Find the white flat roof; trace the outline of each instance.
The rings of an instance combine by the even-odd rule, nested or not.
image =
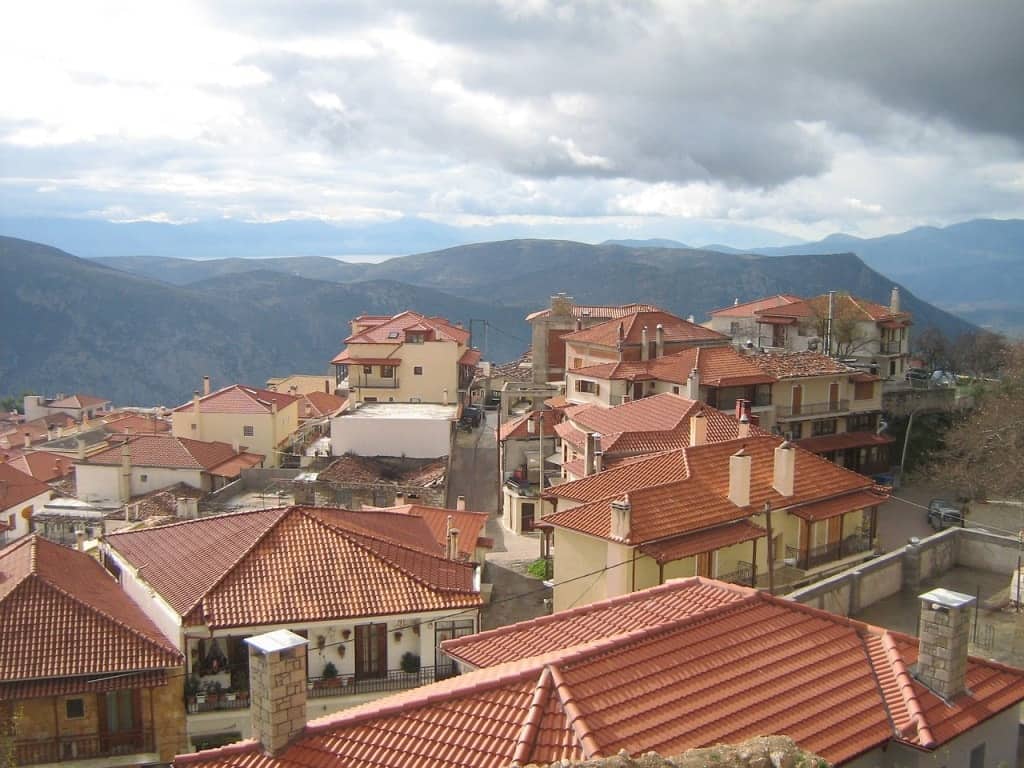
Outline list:
[[[414,419],[429,420],[455,420],[457,412],[457,406],[428,403],[377,403],[363,403],[355,409],[342,414],[335,418],[349,419],[361,418],[410,420]]]

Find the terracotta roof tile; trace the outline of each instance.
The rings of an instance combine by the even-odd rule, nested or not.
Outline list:
[[[617,319],[640,312],[663,312],[660,308],[654,305],[639,303],[633,303],[624,305],[572,305],[571,314],[575,318]],[[550,316],[552,313],[550,308],[527,314],[526,321]]]
[[[463,559],[473,559],[476,549],[485,539],[484,533],[486,528],[487,513],[464,510],[454,510],[415,504],[409,504],[383,509],[422,518],[429,529],[438,547],[438,552],[443,554],[446,544],[449,516],[451,518],[452,526],[459,531],[459,551]]]
[[[662,381],[682,385],[686,384],[694,368],[698,370],[701,384],[718,387],[741,386],[775,382],[776,378],[755,365],[749,357],[738,352],[730,346],[716,347],[699,347],[644,361],[609,363],[573,369],[571,373],[598,379],[635,381],[644,380]]]
[[[366,457],[354,455],[343,455],[318,474],[318,479],[329,482],[362,484],[379,483],[385,482],[408,486],[431,487],[444,481],[447,470],[447,458],[422,460],[406,459],[391,459],[383,457]]]
[[[9,463],[0,463],[0,511],[9,510],[39,495],[50,492],[50,488],[45,483],[17,469]]]
[[[752,355],[747,358],[751,364],[778,379],[784,379],[841,374],[857,375],[857,370],[819,352],[802,351],[785,353],[771,353]]]
[[[200,413],[213,413],[251,414],[271,413],[274,403],[280,410],[299,400],[294,395],[244,385],[234,384],[199,398]],[[194,409],[194,401],[189,401],[175,408],[175,413]]]
[[[789,509],[790,513],[799,518],[811,521],[818,521],[827,519],[853,511],[878,505],[887,501],[888,497],[871,491],[859,491],[831,499],[816,502]]]
[[[46,404],[50,407],[55,408],[85,408],[107,404],[111,402],[109,399],[83,394],[75,394]]]
[[[239,468],[257,465],[264,458],[258,455],[237,452],[228,443],[199,441],[163,433],[126,436],[126,440],[132,465],[181,469],[197,469],[212,471],[221,467],[220,475],[229,463],[237,464]],[[122,451],[125,443],[122,442],[87,458],[84,464],[108,465],[121,465]]]
[[[318,418],[333,415],[346,406],[348,399],[333,394],[316,391],[303,395],[299,407],[299,418],[303,419],[310,418]]]
[[[660,485],[687,477],[688,473],[685,453],[681,451],[671,451],[644,457],[637,461],[607,469],[601,472],[572,481],[560,484],[548,490],[546,496],[584,502],[618,497],[637,488]]]
[[[48,483],[70,475],[73,469],[73,460],[64,455],[43,451],[33,451],[10,460],[8,464],[42,482]]]
[[[113,433],[159,433],[171,431],[171,423],[166,419],[132,413],[118,413],[103,417],[102,421],[106,430]]]
[[[0,680],[7,682],[19,680],[87,675],[173,667],[182,664],[181,656],[100,564],[88,556],[32,535],[0,551]]]
[[[886,320],[897,320],[904,324],[909,323],[910,313],[892,313],[888,307],[838,291],[835,295],[834,311],[836,317],[858,317],[865,320],[881,321]],[[763,308],[753,311],[754,317],[767,318],[773,317],[786,318],[800,318],[825,316],[828,304],[828,294],[824,294],[779,306]]]
[[[893,684],[894,665],[910,666],[916,658],[916,640],[778,598],[701,579],[687,579],[656,588],[659,598],[640,597],[592,607],[593,613],[572,611],[481,635],[481,657],[496,661],[503,650],[515,655],[520,647],[542,651],[537,655],[502,663],[315,720],[276,758],[268,757],[255,741],[177,758],[176,765],[318,768],[330,764],[372,764],[378,766],[499,766],[609,756],[619,752],[677,754],[691,748],[738,741],[766,733],[787,734],[801,747],[837,764],[900,740],[930,750],[1024,699],[1024,672],[973,659],[968,664],[969,693],[947,706],[915,682],[908,703]],[[915,734],[901,735],[896,728],[909,704],[922,712],[923,724],[934,739],[925,747]],[[739,599],[708,597],[701,606],[668,599],[667,592],[695,589],[730,590]],[[655,615],[637,615],[638,606],[647,600],[662,600]],[[508,635],[501,644],[496,633]]]
[[[789,294],[779,294],[774,296],[762,298],[736,304],[710,311],[708,315],[720,317],[749,317],[759,310],[769,309],[802,301],[801,297]]]
[[[351,335],[344,340],[346,344],[353,343],[378,343],[394,345],[404,343],[404,332],[408,330],[425,331],[434,331],[438,340],[446,340],[464,344],[469,340],[469,331],[459,327],[444,318],[438,317],[428,317],[412,311],[405,311],[374,325],[367,329]],[[389,338],[390,333],[398,333],[397,337]]]
[[[739,520],[667,539],[640,546],[641,552],[653,558],[660,564],[702,553],[711,552],[728,546],[761,538],[766,535],[766,530],[748,520]]]
[[[212,517],[141,531],[111,534],[106,542],[136,567],[143,566],[142,576],[189,623],[205,623],[211,628],[326,620],[347,617],[376,616],[481,605],[480,594],[473,589],[474,566],[445,559],[434,552],[434,540],[423,520],[415,516],[314,508],[290,508]],[[396,536],[396,525],[405,532]]]
[[[530,432],[529,420],[534,423],[534,431],[538,422],[542,423],[543,437],[556,437],[556,426],[562,415],[556,410],[548,410],[546,411],[532,411],[513,418],[501,424],[498,430],[498,440],[536,438],[537,432]]]
[[[801,439],[795,443],[804,449],[815,453],[820,453],[851,448],[886,445],[893,443],[895,439],[888,435],[883,435],[867,431],[841,433],[833,435],[826,435]]]
[[[621,326],[625,344],[639,344],[642,339],[642,331],[645,326],[648,330],[648,341],[655,342],[656,325],[662,324],[665,343],[727,341],[728,337],[718,332],[690,322],[664,311],[663,310],[634,312],[619,319],[610,320],[566,335],[562,338],[568,343],[588,343],[602,346],[615,347],[620,341],[619,332]]]

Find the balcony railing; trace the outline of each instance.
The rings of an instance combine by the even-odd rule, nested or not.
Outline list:
[[[416,672],[406,672],[402,670],[390,670],[380,677],[366,677],[360,678],[353,675],[341,675],[331,678],[310,678],[308,694],[310,698],[318,698],[399,691],[424,685],[454,676],[456,672],[454,665],[443,665],[438,667],[422,667]]]
[[[731,572],[723,574],[719,574],[716,578],[721,581],[747,586],[754,586],[755,582],[756,574],[753,564],[749,562],[739,561],[737,564],[737,569]]]
[[[848,411],[851,403],[847,398],[838,400],[819,403],[803,403],[795,408],[791,405],[776,405],[776,419],[800,418],[811,416],[833,414]]]
[[[902,342],[896,341],[887,341],[883,342],[879,342],[879,354],[896,355],[902,353]]]
[[[868,536],[858,533],[847,537],[836,543],[810,548],[805,553],[794,547],[786,546],[786,558],[795,561],[796,567],[802,570],[806,570],[856,554],[872,550],[871,540]]]
[[[245,709],[249,707],[249,693],[245,691],[236,693],[199,694],[186,697],[186,708],[188,713],[200,713],[214,711]]]
[[[148,730],[77,736],[65,736],[53,738],[16,740],[13,745],[14,765],[30,765],[149,753],[155,752],[155,746],[153,732]]]

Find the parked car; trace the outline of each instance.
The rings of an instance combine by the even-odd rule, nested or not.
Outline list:
[[[930,382],[931,386],[940,387],[951,387],[956,385],[957,381],[955,374],[949,371],[940,370],[936,370],[931,373]]]
[[[475,428],[481,425],[484,419],[484,410],[479,406],[465,406],[462,411],[462,415],[460,419],[460,425],[466,427]]]
[[[487,397],[484,406],[485,410],[495,410],[499,408],[501,400],[501,396],[499,392],[490,392]]]
[[[949,527],[959,527],[963,525],[964,519],[962,509],[954,503],[945,499],[933,499],[928,503],[927,521],[934,530],[942,530]]]
[[[906,370],[905,375],[905,380],[912,383],[920,383],[927,382],[932,374],[925,368],[911,367]]]

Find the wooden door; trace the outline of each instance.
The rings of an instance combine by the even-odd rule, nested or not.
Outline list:
[[[827,541],[830,554],[836,557],[841,557],[842,521],[844,516],[838,515],[827,520]]]
[[[696,565],[695,574],[702,577],[711,578],[712,574],[712,553],[707,552],[705,553],[701,553],[696,556]]]
[[[141,749],[142,722],[141,691],[137,689],[113,691],[98,695],[99,704],[98,713],[101,752],[108,755],[130,754]]]
[[[839,407],[839,382],[832,382],[829,387],[829,407],[830,411],[836,411]]]
[[[801,413],[802,399],[802,385],[795,385],[792,389],[792,398],[791,403],[793,415],[798,415]]]
[[[637,400],[642,399],[644,395],[643,390],[643,386],[642,382],[634,382],[632,389],[632,399]]]
[[[387,676],[387,625],[383,623],[356,625],[355,630],[355,673],[356,679],[380,678]]]

